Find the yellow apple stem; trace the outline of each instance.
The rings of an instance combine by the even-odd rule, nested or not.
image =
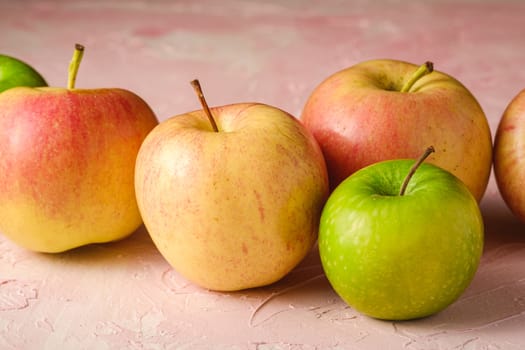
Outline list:
[[[424,76],[432,72],[433,70],[433,63],[429,61],[427,61],[419,67],[418,68],[412,75],[409,80],[405,83],[400,91],[403,92],[408,92],[417,81]]]
[[[80,64],[81,61],[83,56],[84,50],[84,46],[80,44],[75,44],[75,48],[72,59],[69,65],[68,76],[68,81],[67,88],[70,89],[74,89],[75,87],[76,78]]]
[[[404,195],[409,182],[419,167],[424,161],[431,153],[435,152],[435,150],[433,146],[431,146],[426,149],[424,153],[416,162],[411,168],[409,172],[405,178],[402,184],[399,194],[399,196],[403,196]]]
[[[214,132],[219,132],[218,127],[213,116],[204,96],[201,86],[197,78],[196,80],[191,81],[191,85],[192,85],[194,89],[207,116]]]

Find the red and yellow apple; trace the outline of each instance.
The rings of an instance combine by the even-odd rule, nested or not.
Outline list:
[[[74,58],[76,68],[67,88],[46,87],[40,88],[14,87],[0,94],[0,232],[18,244],[31,250],[43,252],[59,252],[90,243],[110,241],[120,239],[132,233],[142,222],[136,202],[134,187],[134,168],[137,152],[144,138],[159,122],[150,108],[137,94],[119,88],[95,89],[75,89],[73,85],[81,54],[82,46],[77,46]]]
[[[137,158],[135,179],[137,200],[146,227],[158,249],[175,270],[196,284],[212,290],[231,291],[266,285],[279,280],[295,267],[311,249],[317,238],[320,214],[328,193],[328,180],[325,163],[320,149],[315,139],[296,118],[278,108],[258,103],[240,103],[209,109],[204,101],[204,109],[172,117],[160,123],[146,138],[141,147]]]
[[[441,157],[430,157],[428,161],[451,172],[463,181],[479,202],[487,187],[492,164],[492,143],[490,130],[485,114],[475,98],[464,85],[449,75],[433,70],[430,63],[420,67],[406,62],[391,60],[372,60],[363,62],[333,74],[316,87],[306,102],[301,118],[307,128],[314,134],[322,149],[327,165],[332,189],[348,176],[363,167],[384,160],[403,158],[416,158],[421,150],[432,143]]]
[[[520,92],[510,101],[501,118],[495,135],[494,152],[494,169],[497,186],[504,201],[511,210],[521,221],[525,222],[525,89]]]

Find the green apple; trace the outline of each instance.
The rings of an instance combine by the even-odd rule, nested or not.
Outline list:
[[[68,88],[48,87],[15,87],[0,93],[0,232],[21,246],[31,250],[43,252],[59,252],[90,243],[106,242],[123,238],[135,231],[142,223],[134,192],[134,168],[137,152],[144,138],[158,123],[153,111],[139,96],[127,90],[115,88],[93,89],[75,89],[74,84],[83,46],[77,45],[70,69]]]
[[[525,222],[525,159],[524,155],[525,151],[525,89],[517,94],[508,104],[499,122],[495,138],[494,149],[494,172],[498,188],[503,199],[511,211],[523,222]]]
[[[47,84],[43,77],[32,67],[28,64],[16,58],[9,56],[0,54],[0,92],[4,91],[10,88],[19,86],[38,87],[47,86]]]
[[[146,138],[141,147],[137,158],[135,179],[137,200],[146,228],[158,249],[175,270],[192,282],[205,288],[221,291],[231,291],[267,285],[281,279],[303,259],[316,241],[321,211],[328,195],[328,178],[323,156],[315,139],[295,117],[275,107],[259,103],[239,103],[212,108],[207,107],[198,83],[193,81],[203,105],[203,109],[170,118],[160,123]]]
[[[365,166],[384,160],[403,158],[414,159],[430,143],[441,153],[439,157],[430,157],[428,161],[453,173],[467,185],[478,201],[482,199],[488,183],[492,164],[492,141],[488,121],[481,107],[475,98],[461,82],[449,75],[433,69],[431,62],[419,66],[403,61],[383,59],[362,62],[333,74],[316,87],[309,97],[302,112],[301,119],[307,128],[313,133],[320,145],[326,160],[332,189],[354,172]]]
[[[414,160],[402,159],[379,162],[361,169],[342,182],[331,194],[322,212],[319,236],[319,247],[322,264],[328,279],[336,292],[351,306],[362,313],[375,318],[393,320],[404,320],[424,317],[441,311],[459,297],[471,281],[478,267],[483,247],[483,223],[478,203],[463,182],[449,172],[429,163],[421,163],[422,159],[414,165]]]

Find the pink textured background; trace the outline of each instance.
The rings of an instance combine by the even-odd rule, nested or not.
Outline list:
[[[275,105],[298,116],[310,92],[326,76],[361,61],[374,58],[394,58],[419,63],[432,59],[435,69],[451,74],[465,84],[477,98],[486,113],[493,132],[507,103],[525,86],[525,2],[492,0],[368,1],[364,0],[286,1],[198,0],[18,1],[0,0],[0,52],[26,60],[42,73],[51,85],[64,86],[74,43],[84,43],[86,50],[76,87],[124,87],[140,95],[149,103],[161,120],[200,107],[188,81],[199,77],[211,106],[253,100]],[[324,277],[315,251],[283,281],[269,287],[235,293],[214,293],[194,287],[173,271],[159,254],[143,228],[122,242],[85,247],[57,255],[33,254],[0,237],[0,349],[171,349],[175,348],[300,349],[523,349],[525,345],[525,225],[516,222],[503,203],[492,178],[482,205],[486,226],[486,247],[481,266],[471,286],[459,300],[437,316],[410,322],[383,322],[364,317],[345,305],[335,294]]]

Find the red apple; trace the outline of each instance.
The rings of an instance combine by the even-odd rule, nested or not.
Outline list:
[[[491,133],[485,114],[473,95],[459,81],[448,75],[432,70],[432,64],[426,64],[420,67],[406,62],[391,60],[370,60],[347,68],[329,77],[316,88],[306,102],[301,118],[307,128],[312,131],[320,145],[326,160],[332,188],[360,168],[384,160],[403,158],[416,158],[428,144],[433,144],[441,157],[430,157],[428,161],[451,172],[463,181],[479,202],[486,189],[491,169],[492,155]]]
[[[514,214],[525,223],[525,117],[525,88],[510,101],[501,118],[496,132],[494,148],[494,168],[497,185],[504,201]]]
[[[278,108],[258,103],[238,103],[210,109],[203,103],[205,109],[176,116],[163,121],[147,136],[138,153],[135,179],[138,204],[147,229],[160,252],[175,269],[189,280],[208,289],[227,291],[263,286],[279,280],[295,267],[311,249],[317,237],[320,214],[328,193],[328,179],[322,153],[315,139],[296,118]]]
[[[121,89],[74,89],[74,82],[83,47],[77,46],[70,70],[69,88],[44,87],[40,88],[16,87],[0,93],[0,232],[18,244],[31,250],[45,252],[59,252],[89,243],[104,242],[120,239],[132,233],[142,222],[136,201],[134,189],[134,165],[139,147],[148,133],[158,122],[150,107],[137,94]]]

